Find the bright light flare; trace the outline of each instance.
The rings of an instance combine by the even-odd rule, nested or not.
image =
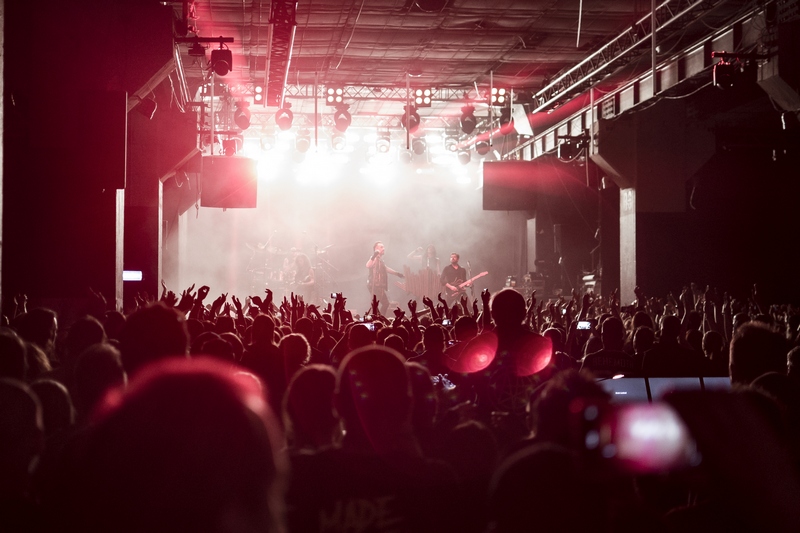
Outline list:
[[[493,333],[485,333],[468,342],[456,360],[450,359],[446,359],[446,365],[451,371],[459,373],[472,373],[479,372],[485,369],[493,362],[497,352],[498,342],[496,335]]]
[[[624,463],[628,469],[638,472],[660,472],[695,464],[697,460],[696,448],[687,428],[677,413],[665,403],[628,405],[616,411],[617,416],[609,422],[611,429],[611,442],[605,443],[615,459]]]
[[[545,369],[550,362],[552,355],[552,341],[547,337],[537,336],[531,335],[520,340],[515,347],[516,354],[514,364],[515,374],[520,377],[533,375]]]
[[[339,176],[341,167],[348,161],[348,157],[343,154],[321,151],[317,152],[309,152],[303,162],[297,166],[296,177],[298,183],[306,185],[327,185],[335,181]]]

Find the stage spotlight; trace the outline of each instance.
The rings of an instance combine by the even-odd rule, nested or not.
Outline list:
[[[236,139],[224,139],[222,142],[223,152],[225,156],[232,156],[236,154],[237,150]]]
[[[331,146],[333,150],[338,151],[343,150],[346,146],[346,134],[340,131],[334,131],[331,136]]]
[[[199,42],[194,42],[188,50],[188,55],[192,57],[205,57],[206,47],[202,46]]]
[[[293,115],[292,111],[289,108],[290,104],[286,103],[284,107],[280,109],[276,112],[275,119],[277,126],[283,131],[287,131],[292,127]]]
[[[507,98],[507,89],[503,88],[492,87],[491,92],[491,105],[505,105]]]
[[[576,159],[582,152],[582,151],[586,146],[586,140],[581,137],[571,137],[565,138],[557,145],[557,158],[564,162],[570,162]]]
[[[334,86],[328,86],[325,91],[326,97],[326,104],[332,106],[336,106],[343,103],[344,90],[342,87]]]
[[[249,102],[239,101],[235,103],[235,109],[233,117],[235,123],[240,129],[244,130],[248,129],[250,125],[251,113],[249,109]]]
[[[732,63],[723,60],[714,65],[713,70],[713,85],[718,88],[723,89],[730,89],[734,86],[739,70],[738,66]]]
[[[444,141],[444,145],[447,152],[456,152],[458,149],[458,138],[454,136],[447,136]]]
[[[219,76],[224,76],[228,74],[232,67],[232,52],[228,49],[221,49],[212,50],[210,62],[212,70]]]
[[[265,101],[265,93],[263,85],[254,85],[254,94],[253,99],[255,104],[264,105]]]
[[[260,146],[262,150],[267,151],[273,149],[276,145],[276,139],[274,134],[267,134],[260,138]]]
[[[480,155],[485,155],[489,152],[490,148],[489,142],[485,141],[479,141],[475,143],[475,151]]]
[[[418,128],[420,124],[420,117],[415,107],[406,105],[404,108],[405,112],[401,119],[402,124],[409,132],[414,133]]]
[[[335,129],[341,132],[345,132],[350,125],[352,121],[352,117],[348,110],[349,108],[349,104],[340,104],[336,107],[336,111],[334,114],[334,124]]]
[[[399,154],[399,156],[400,162],[404,164],[408,164],[412,162],[413,156],[412,152],[408,150],[401,150]]]
[[[303,128],[298,131],[296,135],[295,143],[295,147],[298,152],[303,153],[307,152],[310,147],[311,143],[311,137],[310,132],[307,128]]]
[[[433,89],[427,88],[419,88],[414,90],[414,103],[417,108],[424,107],[431,107]]]
[[[424,138],[420,137],[421,138],[414,138],[412,141],[412,149],[414,154],[420,155],[424,154],[427,148],[427,143]]]
[[[386,153],[389,151],[391,143],[390,131],[386,130],[378,133],[376,143],[376,148],[378,153]]]
[[[461,130],[466,134],[471,134],[475,129],[477,124],[477,120],[474,114],[475,110],[473,106],[465,106],[461,108],[462,114],[460,120]]]
[[[471,158],[470,152],[467,150],[462,150],[458,152],[457,156],[458,160],[462,165],[466,165],[470,162]]]

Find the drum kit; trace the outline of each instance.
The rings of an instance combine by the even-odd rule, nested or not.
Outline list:
[[[267,243],[254,245],[246,243],[247,248],[251,253],[247,266],[247,271],[250,276],[250,291],[252,295],[261,295],[267,287],[272,291],[276,300],[288,297],[294,289],[295,273],[295,259],[302,251],[295,248],[285,250]],[[321,248],[315,247],[314,256],[310,258],[311,266],[315,269],[316,294],[325,294],[323,289],[327,287],[334,288],[333,272],[338,270],[328,261],[328,253],[333,244]]]

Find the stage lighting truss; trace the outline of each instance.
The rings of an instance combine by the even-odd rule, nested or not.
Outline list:
[[[376,141],[376,149],[378,153],[388,153],[391,145],[391,135],[388,129],[378,130],[378,135]]]
[[[325,92],[326,100],[326,104],[330,106],[337,106],[343,103],[343,100],[345,92],[343,87],[337,86],[327,86]]]
[[[427,107],[431,107],[434,89],[428,88],[416,88],[413,93],[414,99],[414,104],[416,108]]]

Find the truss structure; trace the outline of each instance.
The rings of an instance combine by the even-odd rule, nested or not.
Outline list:
[[[656,35],[665,38],[678,31],[710,10],[724,0],[667,0],[656,6],[654,17],[649,14],[639,20],[632,26],[578,64],[559,75],[545,87],[534,94],[535,108],[533,112],[546,110],[555,104],[578,94],[614,70],[627,64],[647,51],[646,47],[651,43],[654,18]]]

